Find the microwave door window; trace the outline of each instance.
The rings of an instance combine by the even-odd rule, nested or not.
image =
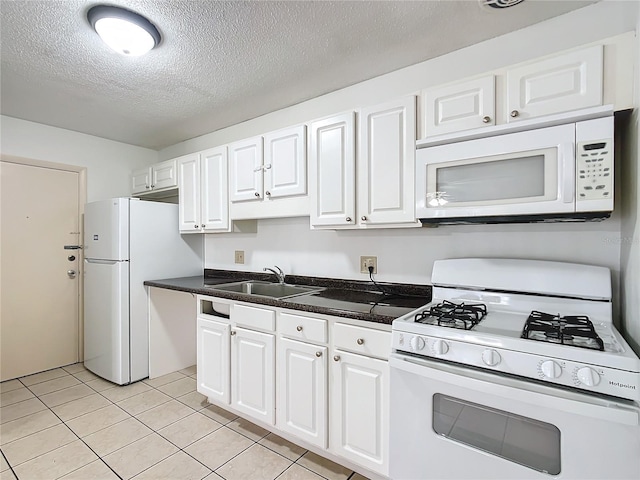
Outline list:
[[[498,160],[477,162],[437,168],[436,173],[436,190],[445,196],[448,204],[473,204],[477,205],[503,203],[514,203],[546,199],[545,184],[545,154],[527,156]]]

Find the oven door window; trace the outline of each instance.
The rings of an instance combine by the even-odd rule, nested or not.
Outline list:
[[[438,192],[445,202],[429,202],[430,207],[472,206],[495,205],[556,200],[557,196],[557,180],[558,174],[557,151],[554,147],[511,154],[469,159],[428,165],[428,192]]]
[[[436,433],[454,441],[467,445],[550,475],[558,475],[561,470],[560,431],[554,425],[495,409],[476,404],[460,399],[436,393],[433,397],[433,428]]]

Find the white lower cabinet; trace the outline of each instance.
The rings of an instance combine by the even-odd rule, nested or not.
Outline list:
[[[249,330],[244,328],[234,327],[231,332],[231,352],[232,406],[239,411],[270,424],[275,424],[275,335]]]
[[[331,450],[336,454],[383,475],[388,475],[389,366],[387,361],[340,351],[334,351],[331,370],[330,417],[330,440]]]
[[[323,448],[327,448],[327,347],[305,343],[281,337],[278,341],[278,373],[277,420],[276,425],[281,429],[298,436],[312,444]]]
[[[213,297],[198,297],[197,360],[197,390],[208,397],[210,401],[260,424],[290,439],[298,438],[307,448],[317,447],[317,453],[327,452],[335,460],[345,459],[350,464],[384,476],[388,476],[388,421],[390,332],[384,328],[370,327],[363,322],[334,317],[301,315],[297,311],[265,308],[259,305],[229,302],[230,319],[218,317],[220,306]]]
[[[197,391],[211,399],[227,404],[230,402],[230,347],[229,343],[230,333],[230,324],[198,317],[197,323]]]

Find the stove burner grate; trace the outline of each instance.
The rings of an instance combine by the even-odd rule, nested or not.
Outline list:
[[[566,316],[554,315],[537,311],[532,311],[526,322],[522,333],[521,338],[566,345],[596,350],[604,351],[604,344],[601,338],[597,334],[592,323],[587,316]]]
[[[441,303],[432,306],[420,313],[416,314],[414,320],[419,323],[427,323],[446,327],[470,330],[482,320],[487,315],[487,310],[485,304],[467,304],[463,303],[457,304],[446,300]]]

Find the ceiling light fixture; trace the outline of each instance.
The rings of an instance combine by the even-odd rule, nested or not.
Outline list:
[[[90,24],[106,44],[118,53],[128,56],[139,56],[145,54],[159,44],[161,39],[160,33],[154,25],[144,17],[132,11],[113,6],[99,5],[88,9],[87,18]]]

